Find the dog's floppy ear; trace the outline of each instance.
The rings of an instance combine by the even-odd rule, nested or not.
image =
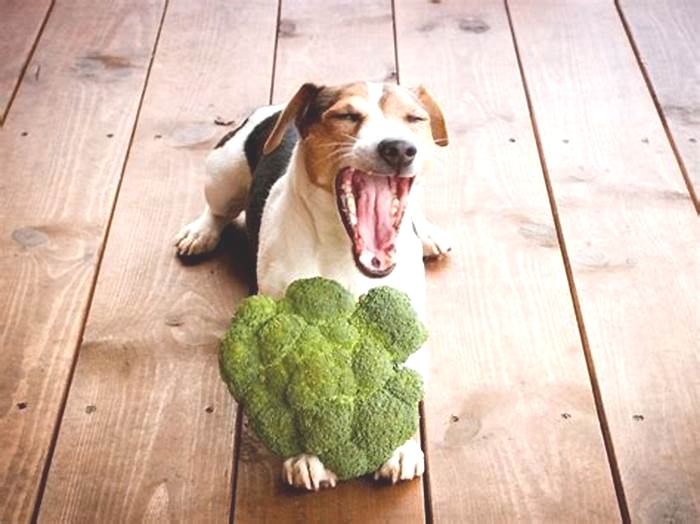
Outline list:
[[[433,97],[425,87],[421,85],[416,88],[413,91],[429,115],[433,140],[439,146],[447,146],[449,142],[446,124],[441,108]]]
[[[265,144],[263,150],[263,154],[267,155],[276,149],[280,144],[289,125],[294,121],[298,124],[304,120],[304,116],[311,102],[316,98],[322,87],[312,83],[304,83],[298,90],[288,103],[279,116],[276,123]],[[299,131],[303,133],[303,129]]]

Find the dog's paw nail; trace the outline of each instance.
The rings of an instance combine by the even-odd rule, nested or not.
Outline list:
[[[284,482],[292,487],[303,488],[309,491],[317,491],[324,488],[335,487],[337,482],[337,476],[332,472],[326,469],[318,458],[314,456],[303,454],[286,460],[283,464],[283,470],[282,477]]]
[[[429,226],[419,235],[423,244],[423,256],[426,258],[440,258],[445,256],[452,251],[452,242],[449,235],[433,224],[429,224]]]

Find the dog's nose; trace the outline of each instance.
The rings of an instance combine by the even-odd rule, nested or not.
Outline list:
[[[385,139],[380,142],[377,147],[379,155],[392,167],[398,169],[405,167],[411,164],[417,153],[417,149],[414,144],[407,140],[397,139]]]

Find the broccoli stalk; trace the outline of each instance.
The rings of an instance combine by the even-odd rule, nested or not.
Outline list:
[[[356,302],[353,296],[338,283],[321,277],[294,281],[279,302],[260,295],[246,298],[238,309],[220,345],[220,365],[222,376],[232,394],[243,407],[255,432],[273,452],[285,458],[302,453],[314,454],[342,480],[360,476],[376,470],[391,456],[392,452],[416,432],[418,425],[417,404],[423,395],[422,379],[416,372],[403,366],[407,358],[425,342],[427,334],[405,294],[390,287],[373,288]]]

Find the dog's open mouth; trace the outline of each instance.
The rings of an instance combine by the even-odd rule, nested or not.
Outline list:
[[[388,275],[395,267],[396,238],[408,203],[408,197],[414,178],[405,176],[373,174],[348,167],[341,170],[336,179],[337,204],[345,228],[352,242],[353,255],[358,268],[367,276],[376,278]]]

